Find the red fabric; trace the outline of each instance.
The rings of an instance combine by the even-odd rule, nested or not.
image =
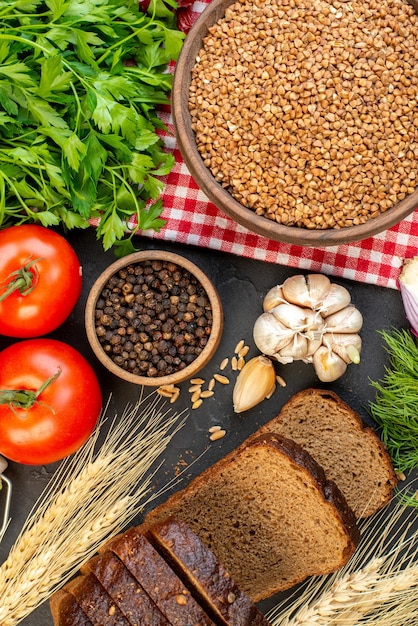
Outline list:
[[[166,185],[162,197],[164,208],[162,217],[168,222],[159,234],[152,231],[141,233],[157,239],[205,247],[245,257],[288,266],[304,270],[322,273],[391,288],[397,288],[397,280],[403,259],[418,255],[418,210],[396,226],[374,237],[347,245],[319,248],[307,248],[273,241],[252,233],[232,220],[215,207],[200,190],[190,175],[173,138],[173,130],[169,108],[159,112],[170,132],[164,137],[167,148],[175,153],[176,165],[166,179]],[[188,26],[205,8],[206,2],[196,2],[188,7],[183,5],[182,23]]]

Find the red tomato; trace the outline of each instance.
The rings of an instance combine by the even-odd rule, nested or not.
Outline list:
[[[99,417],[102,405],[102,396],[100,387],[94,370],[80,353],[68,344],[48,338],[26,340],[13,344],[0,352],[0,453],[9,459],[23,464],[38,465],[54,462],[74,452],[86,441],[93,431]],[[26,408],[21,408],[17,400],[26,401],[28,396],[32,396]]]
[[[64,322],[73,309],[80,295],[82,284],[81,267],[75,251],[63,237],[54,231],[38,225],[20,225],[0,230],[0,334],[12,337],[29,338],[44,335],[54,330]]]

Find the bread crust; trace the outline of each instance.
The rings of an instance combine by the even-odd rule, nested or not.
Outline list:
[[[324,469],[327,477],[337,484],[357,518],[367,518],[389,503],[393,495],[393,491],[398,481],[389,455],[385,446],[373,428],[364,424],[360,416],[333,391],[317,388],[307,388],[293,395],[282,408],[279,414],[256,431],[250,439],[265,433],[277,433],[294,440],[311,454]]]
[[[116,555],[109,551],[89,559],[81,568],[82,574],[92,574],[100,583],[132,626],[169,626],[169,623],[148,595]]]
[[[294,441],[274,433],[267,433],[258,437],[254,441],[259,443],[262,441],[274,446],[278,449],[294,459],[300,466],[305,468],[314,478],[319,488],[322,492],[324,500],[332,505],[338,513],[346,530],[349,541],[346,557],[348,559],[353,552],[353,546],[357,548],[360,538],[360,533],[355,515],[349,506],[343,494],[334,482],[327,479],[325,472],[322,467],[313,458],[309,453]]]
[[[195,600],[183,583],[154,548],[141,531],[139,527],[131,527],[129,530],[107,543],[104,549],[110,550],[115,553],[155,603],[166,618],[173,626],[213,626],[213,622]]]
[[[94,626],[130,626],[128,621],[105,591],[101,584],[91,575],[79,575],[64,586],[64,590],[72,594],[83,611]]]
[[[230,575],[192,530],[183,522],[174,518],[170,518],[166,521],[152,526],[147,534],[153,544],[161,553],[184,581],[193,589],[200,602],[213,617],[215,621],[223,626],[268,626],[270,623],[246,594],[241,591]]]
[[[74,596],[64,589],[62,589],[57,591],[51,596],[49,604],[53,621],[56,626],[93,626],[91,621],[90,621],[77,602]]]

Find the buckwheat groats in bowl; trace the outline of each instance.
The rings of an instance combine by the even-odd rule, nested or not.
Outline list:
[[[188,35],[176,69],[173,93],[173,116],[179,147],[192,175],[211,201],[241,224],[270,238],[305,245],[330,245],[363,239],[394,225],[418,207],[418,0],[354,0],[350,2],[338,0],[212,0]]]

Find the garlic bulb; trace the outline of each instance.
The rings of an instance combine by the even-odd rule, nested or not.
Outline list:
[[[418,256],[405,260],[399,278],[399,283],[401,294],[406,316],[412,328],[412,332],[416,335],[418,335]]]
[[[269,297],[263,303],[264,311],[255,322],[253,335],[256,346],[262,353],[270,356],[282,364],[290,363],[296,360],[301,360],[306,363],[312,363],[320,381],[330,382],[340,377],[346,370],[348,364],[360,362],[361,340],[359,333],[363,324],[363,317],[359,310],[352,304],[349,291],[340,285],[332,283],[328,277],[320,274],[292,276],[268,292]]]
[[[274,366],[271,360],[262,355],[260,355],[249,360],[240,372],[236,380],[233,392],[233,404],[235,413],[241,413],[252,408],[265,399],[271,396],[274,391],[276,383],[276,378]]]

